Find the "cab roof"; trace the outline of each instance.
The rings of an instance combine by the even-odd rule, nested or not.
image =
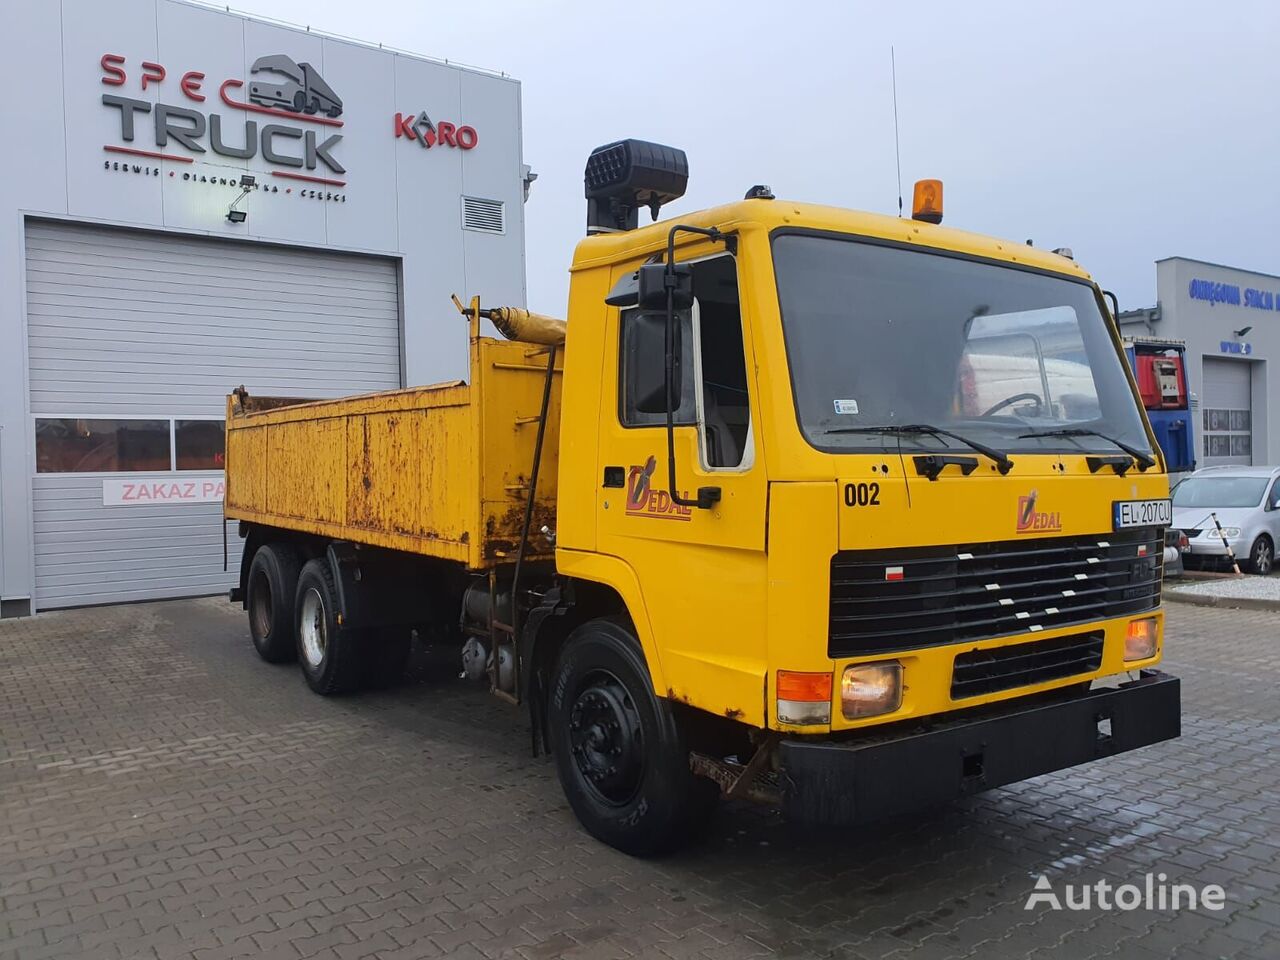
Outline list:
[[[640,254],[665,248],[669,229],[675,222],[707,228],[713,226],[726,231],[752,225],[770,232],[782,228],[812,229],[899,242],[1022,265],[1089,280],[1089,274],[1072,259],[1020,243],[906,218],[779,199],[754,199],[739,201],[670,218],[632,230],[586,237],[577,245],[572,269],[576,270],[632,258]],[[677,245],[684,245],[698,238],[690,235],[677,235]]]

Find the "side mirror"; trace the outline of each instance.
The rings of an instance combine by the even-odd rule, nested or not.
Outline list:
[[[668,278],[666,264],[644,264],[638,270],[638,306],[643,310],[665,311],[667,307]],[[677,311],[689,308],[693,302],[693,282],[691,265],[685,264],[674,264],[671,278],[673,307]]]
[[[667,411],[665,374],[666,316],[664,308],[661,312],[641,312],[628,322],[625,349],[632,358],[629,368],[632,372],[632,382],[627,385],[631,392],[631,403],[637,412],[648,414],[663,414]],[[673,367],[672,372],[673,410],[680,410],[683,401],[682,342],[682,325],[678,318],[673,327]]]

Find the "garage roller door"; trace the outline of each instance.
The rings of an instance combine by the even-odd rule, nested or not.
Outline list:
[[[393,388],[401,384],[399,297],[397,267],[391,260],[230,241],[31,221],[25,232],[30,403],[37,437],[37,469],[33,481],[36,603],[41,608],[223,592],[237,570],[239,541],[231,530],[231,572],[223,574],[218,436],[228,391],[243,382],[251,393],[321,398]]]
[[[1205,357],[1203,361],[1203,376],[1204,394],[1201,417],[1203,465],[1232,464],[1250,465],[1252,460],[1251,362]]]

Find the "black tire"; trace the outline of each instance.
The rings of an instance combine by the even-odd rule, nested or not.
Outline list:
[[[306,100],[305,95],[302,91],[296,91],[292,99],[292,111],[299,113],[303,112]]]
[[[362,680],[361,647],[365,638],[358,632],[341,626],[337,619],[337,593],[327,558],[317,558],[306,563],[299,574],[294,608],[297,637],[297,656],[305,679],[313,691],[325,696],[341,694],[356,689]]]
[[[1275,560],[1274,544],[1269,536],[1261,533],[1256,539],[1251,547],[1248,562],[1248,567],[1251,572],[1258,575],[1269,575],[1274,568]]]
[[[365,653],[365,679],[367,684],[375,688],[391,687],[403,678],[412,648],[412,630],[407,627],[387,627],[379,630],[368,638],[369,648]]]
[[[258,549],[251,562],[247,580],[246,601],[252,640],[255,648],[263,660],[272,663],[291,662],[296,655],[296,640],[294,616],[294,603],[301,559],[291,545],[273,542]]]
[[[611,620],[593,620],[573,630],[560,654],[549,699],[548,724],[558,775],[570,805],[587,831],[605,843],[633,856],[651,856],[671,851],[686,843],[713,811],[720,791],[710,781],[695,777],[689,769],[688,752],[669,702],[655,696],[638,641],[627,628]]]

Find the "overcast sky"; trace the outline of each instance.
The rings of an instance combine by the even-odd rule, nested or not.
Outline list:
[[[592,147],[630,135],[685,148],[692,172],[687,197],[664,209],[665,216],[739,198],[752,183],[768,183],[778,196],[889,213],[897,211],[889,46],[896,48],[903,182],[909,208],[911,182],[926,176],[944,180],[947,224],[1047,247],[1070,246],[1084,266],[1128,308],[1153,304],[1156,258],[1181,255],[1280,274],[1280,2],[995,3],[711,2],[574,3],[567,0],[428,2],[416,0],[237,0],[240,10],[503,71],[522,81],[525,159],[539,175],[527,206],[529,307],[563,315],[567,296],[567,264],[584,227],[583,165]]]

